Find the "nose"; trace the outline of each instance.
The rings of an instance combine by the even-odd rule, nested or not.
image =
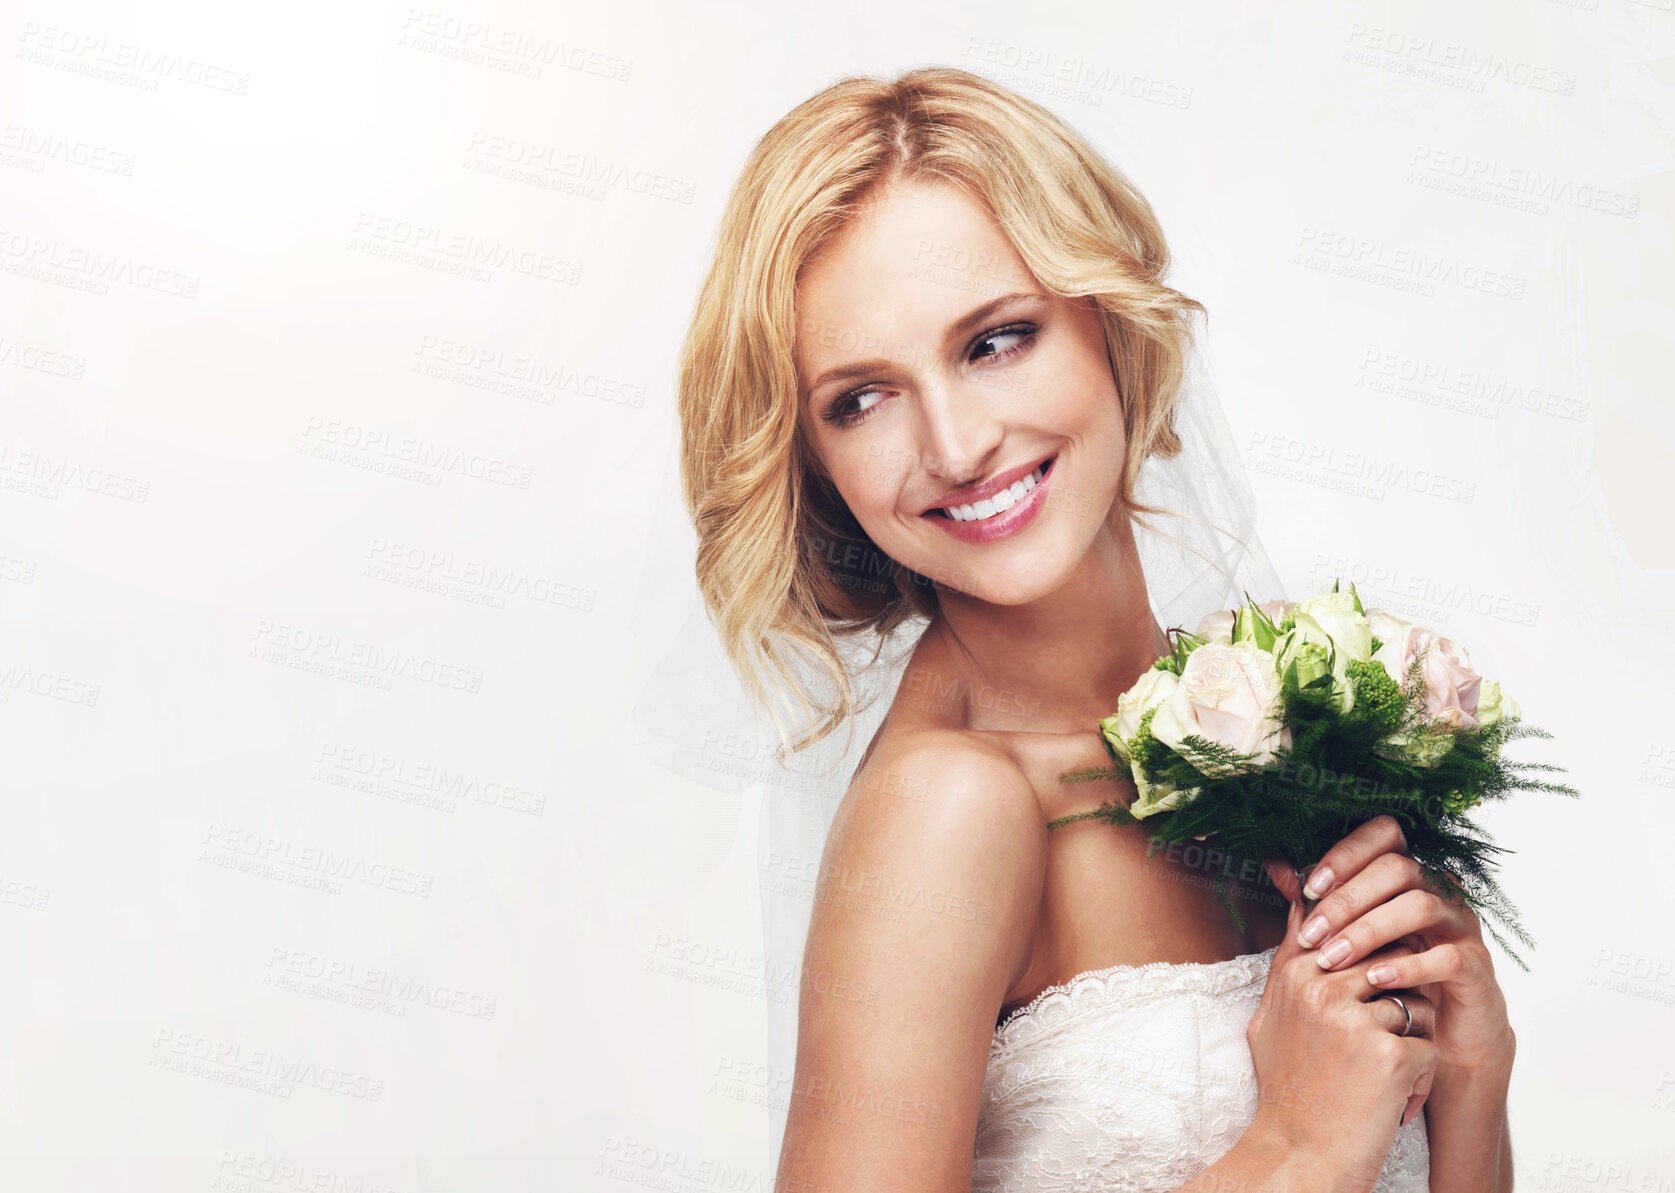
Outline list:
[[[1003,423],[983,386],[967,381],[956,381],[928,387],[922,391],[920,409],[922,417],[923,450],[922,457],[927,473],[947,485],[962,485],[981,480],[996,468],[1004,430]]]

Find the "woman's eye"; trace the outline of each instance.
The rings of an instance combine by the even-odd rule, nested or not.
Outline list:
[[[1008,359],[1026,350],[1026,346],[1040,331],[1039,325],[1020,324],[984,333],[973,344],[970,359],[973,363],[982,359]],[[875,387],[851,391],[834,399],[826,409],[822,417],[831,426],[852,427],[867,419],[890,389]],[[986,351],[976,350],[989,345],[1000,345]]]
[[[985,357],[1007,356],[1018,350],[1020,343],[1034,333],[1035,329],[1031,327],[1015,327],[989,333],[979,340],[977,347],[999,343],[1002,347],[988,352],[979,351],[974,354],[973,359],[981,359]]]
[[[865,419],[881,400],[885,391],[877,388],[871,388],[854,391],[840,396],[831,403],[824,416],[828,423],[838,426],[852,426]]]

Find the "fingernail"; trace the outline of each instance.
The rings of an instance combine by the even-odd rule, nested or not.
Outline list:
[[[1352,950],[1351,943],[1343,938],[1334,941],[1318,954],[1318,961],[1323,969],[1330,969],[1346,959]]]
[[[1329,929],[1329,924],[1325,917],[1317,915],[1308,921],[1299,932],[1299,943],[1305,947],[1312,947],[1323,939]]]
[[[1335,876],[1329,867],[1317,867],[1311,874],[1308,882],[1303,889],[1304,895],[1310,899],[1318,899],[1330,890],[1335,880]]]
[[[1370,984],[1376,985],[1395,979],[1396,973],[1392,966],[1379,965],[1368,970],[1366,975]]]

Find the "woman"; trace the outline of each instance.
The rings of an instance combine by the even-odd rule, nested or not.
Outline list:
[[[1169,255],[1152,210],[1130,183],[1044,108],[964,71],[922,68],[892,81],[845,79],[790,111],[756,146],[730,200],[682,360],[683,486],[699,534],[698,581],[726,648],[761,703],[802,709],[801,748],[850,723],[856,708],[841,642],[892,639],[922,623],[890,710],[839,806],[823,851],[803,966],[795,1077],[778,1176],[795,1188],[1510,1190],[1505,1098],[1515,1042],[1475,917],[1429,894],[1392,818],[1364,823],[1328,853],[1305,894],[1324,897],[1306,923],[1295,873],[1270,862],[1277,899],[1243,875],[1244,931],[1236,929],[1204,879],[1209,850],[1148,858],[1144,836],[1087,822],[1048,834],[1047,819],[1136,795],[1128,784],[1060,784],[1060,773],[1107,762],[1093,726],[1168,643],[1154,614],[1131,520],[1156,511],[1135,499],[1142,464],[1182,453],[1174,416],[1199,304],[1163,284]]]

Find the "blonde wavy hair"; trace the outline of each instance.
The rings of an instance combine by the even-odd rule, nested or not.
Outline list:
[[[930,580],[886,557],[864,533],[813,454],[801,429],[794,357],[796,289],[806,264],[882,189],[907,180],[950,183],[986,206],[1041,286],[1064,298],[1087,297],[1099,310],[1124,415],[1128,452],[1116,508],[1138,519],[1170,511],[1136,502],[1133,485],[1146,458],[1180,453],[1173,414],[1199,303],[1163,283],[1171,259],[1153,208],[1130,181],[1049,110],[983,77],[954,68],[920,68],[892,80],[847,77],[799,104],[769,129],[752,150],[723,212],[715,254],[682,348],[678,380],[683,495],[697,532],[696,580],[725,649],[757,705],[767,709],[782,737],[781,757],[821,741],[860,710],[840,643],[876,635],[873,658],[902,623],[937,611],[937,590]],[[793,741],[774,701],[799,709],[803,730]]]

